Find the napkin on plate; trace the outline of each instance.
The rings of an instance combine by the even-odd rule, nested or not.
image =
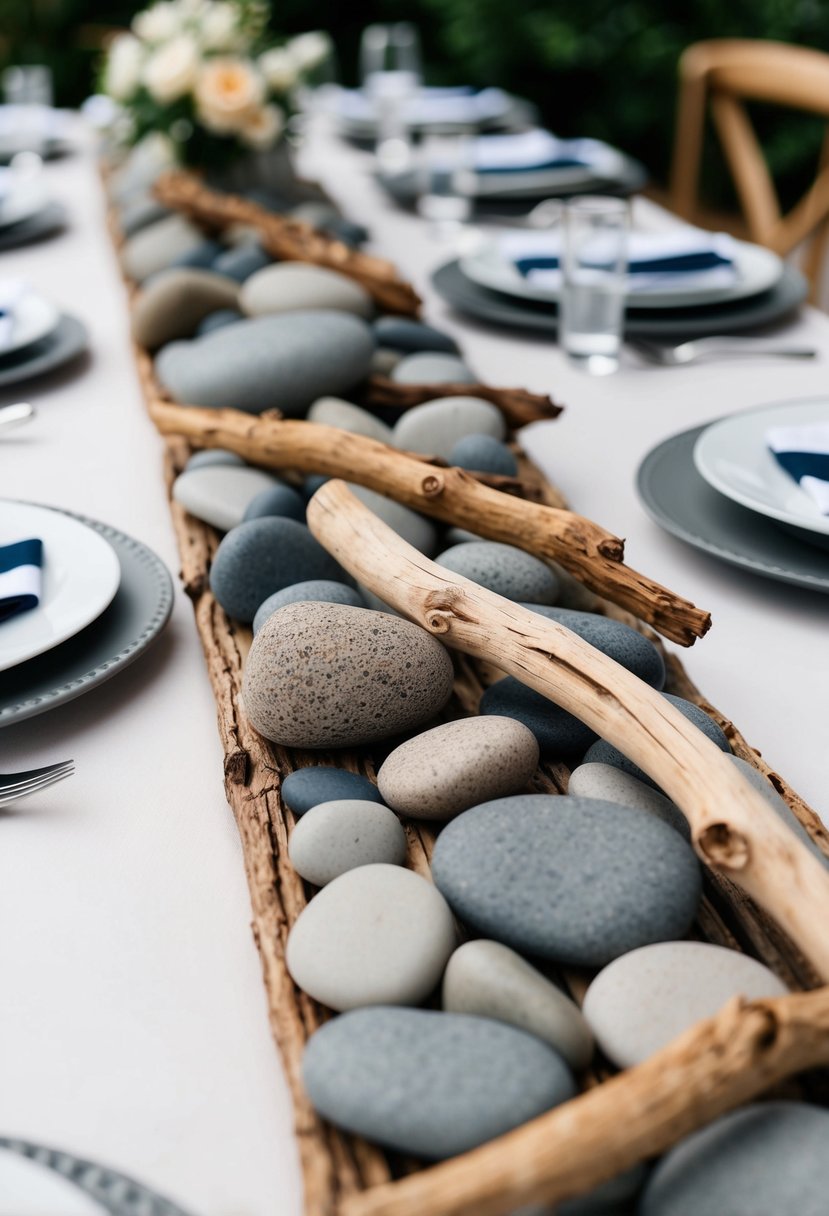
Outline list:
[[[628,291],[632,293],[662,290],[677,287],[689,288],[731,286],[737,279],[733,240],[725,234],[711,233],[683,227],[675,232],[631,232],[628,244]],[[559,259],[562,238],[559,231],[533,233],[514,233],[501,238],[500,249],[503,256],[513,263],[522,276],[535,285],[557,290],[561,282]],[[598,237],[596,245],[596,264],[601,265],[601,245]]]
[[[406,122],[413,126],[476,126],[502,117],[510,108],[511,98],[505,91],[493,87],[477,90],[468,87],[442,88],[422,86],[411,100],[406,103],[404,111]],[[335,110],[343,120],[370,124],[376,118],[374,100],[365,90],[339,89],[334,100]]]
[[[20,279],[0,279],[0,356],[10,344],[13,334],[15,319],[15,307],[27,290],[27,285]]]
[[[809,424],[771,427],[766,434],[767,444],[780,465],[815,502],[822,514],[829,515],[829,418],[827,421]]]
[[[600,174],[604,171],[610,172],[618,157],[609,146],[593,139],[561,139],[544,129],[534,128],[523,132],[479,136],[475,141],[473,153],[475,171],[481,174],[535,172],[546,169],[582,168]]]
[[[27,539],[0,547],[0,624],[21,613],[37,607],[40,601],[42,576],[42,541],[38,539]]]

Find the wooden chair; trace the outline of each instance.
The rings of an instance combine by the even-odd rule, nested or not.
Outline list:
[[[706,115],[708,106],[733,179],[750,238],[784,256],[808,240],[804,269],[816,295],[820,270],[829,239],[829,54],[776,42],[723,39],[696,43],[686,50],[679,61],[679,101],[670,188],[670,207],[679,215],[692,221],[695,212]],[[756,101],[788,107],[824,117],[828,122],[816,178],[805,194],[784,217],[760,144],[743,102]]]

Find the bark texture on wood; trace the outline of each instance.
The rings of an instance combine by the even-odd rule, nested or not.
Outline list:
[[[533,393],[523,389],[499,388],[476,383],[402,384],[380,375],[374,375],[369,378],[363,397],[364,403],[375,408],[384,407],[407,409],[429,401],[446,397],[469,396],[489,401],[500,409],[510,429],[517,429],[531,422],[554,419],[562,413],[563,407],[555,403],[549,396]]]

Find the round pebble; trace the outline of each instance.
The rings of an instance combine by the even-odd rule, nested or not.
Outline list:
[[[376,786],[366,777],[348,770],[329,766],[309,766],[289,774],[282,782],[281,797],[288,809],[298,818],[315,806],[329,801],[352,800],[367,800],[382,804],[382,798]]]
[[[447,902],[429,881],[397,865],[371,864],[348,870],[325,886],[300,914],[289,933],[286,949],[286,965],[296,983],[311,997],[339,1012],[367,1005],[417,1005],[431,993],[439,981],[456,941],[454,922]]]
[[[288,604],[303,602],[319,602],[344,604],[356,607],[366,607],[365,603],[358,590],[343,583],[330,580],[307,580],[282,589],[268,597],[258,608],[253,619],[253,629],[254,635],[260,630],[265,621],[277,611]]]
[[[552,1048],[522,1031],[490,1019],[415,1009],[374,1008],[354,1011],[327,1023],[308,1042],[302,1066],[303,1083],[317,1112],[338,1126],[403,1153],[440,1160],[464,1152],[501,1135],[574,1096],[576,1087],[566,1065]]]
[[[181,215],[172,214],[142,228],[124,242],[121,253],[122,264],[127,275],[138,283],[142,283],[152,275],[168,268],[174,260],[203,243],[203,237],[201,231]]]
[[[390,427],[367,411],[349,402],[333,397],[323,397],[314,402],[308,411],[307,420],[319,424],[336,427],[343,430],[377,440],[390,446],[392,445],[392,432]]]
[[[240,294],[240,306],[250,317],[301,310],[332,310],[354,314],[359,317],[369,318],[375,313],[372,297],[358,282],[336,271],[304,263],[280,262],[260,270],[245,281]]]
[[[406,836],[403,827],[391,810],[373,801],[357,800],[341,800],[319,804],[302,817],[294,828],[289,840],[289,857],[294,867],[303,879],[322,887],[347,871],[374,863],[403,865],[406,858]]]
[[[465,435],[455,443],[449,455],[449,464],[469,470],[512,477],[516,477],[518,473],[518,464],[514,455],[505,444],[489,435],[483,434]]]
[[[226,533],[241,523],[252,500],[263,493],[270,493],[275,484],[275,479],[263,471],[244,465],[214,462],[186,469],[173,484],[172,497],[193,516]]]
[[[236,309],[231,308],[227,309],[220,309],[207,315],[196,328],[195,337],[201,337],[233,324],[244,319],[243,314]]]
[[[458,356],[434,352],[423,352],[409,355],[396,365],[391,374],[392,381],[403,384],[474,383],[476,378],[462,360]]]
[[[215,465],[222,465],[240,467],[245,467],[245,461],[237,454],[231,451],[215,448],[217,449],[207,449],[195,452],[187,461],[185,468],[187,470]]]
[[[596,738],[595,732],[575,716],[554,703],[547,697],[510,676],[497,681],[485,691],[479,704],[479,714],[511,718],[521,723],[534,734],[542,755],[556,759],[580,757]]]
[[[385,496],[361,486],[349,483],[349,488],[357,498],[396,533],[416,549],[428,556],[433,556],[437,546],[437,529],[432,522],[409,508]]]
[[[472,805],[524,790],[538,766],[539,750],[533,734],[519,722],[506,718],[473,716],[437,726],[403,743],[386,758],[378,773],[378,787],[386,803],[400,814],[420,819],[448,820]]]
[[[680,1142],[661,1159],[646,1185],[637,1210],[639,1216],[826,1216],[829,1190],[829,1156],[825,1150],[829,1137],[829,1111],[815,1106],[787,1101],[764,1101],[727,1114]]]
[[[338,564],[316,540],[304,524],[282,517],[265,517],[241,523],[228,532],[221,542],[214,558],[210,574],[210,586],[221,607],[232,617],[243,622],[251,622],[259,606],[273,593],[296,583],[313,579],[342,580],[343,572]]]
[[[435,399],[406,410],[394,427],[394,442],[399,449],[449,459],[453,447],[460,438],[473,433],[487,434],[502,441],[506,433],[506,424],[501,411],[491,403],[475,397],[458,396]]]
[[[398,351],[407,352],[433,351],[454,354],[458,353],[458,345],[452,337],[432,327],[411,319],[395,315],[381,316],[374,323],[374,330],[378,346],[391,348]]]
[[[433,879],[462,921],[476,931],[525,952],[574,966],[601,966],[624,953],[651,942],[678,938],[687,932],[695,916],[701,893],[700,867],[692,850],[673,829],[646,813],[627,808],[623,814],[616,807],[593,799],[540,795],[516,795],[469,809],[449,823],[438,837],[432,861]]]
[[[678,807],[662,793],[618,768],[598,762],[581,764],[570,774],[568,793],[578,796],[596,798],[624,807],[634,807],[654,815],[666,822],[686,838],[690,840],[690,830],[688,822]]]
[[[653,643],[636,630],[622,622],[594,613],[578,611],[565,608],[527,603],[522,605],[565,627],[639,677],[653,687],[661,690],[665,684],[666,672],[664,659]]]
[[[487,1017],[511,1024],[549,1043],[574,1070],[582,1070],[589,1062],[593,1052],[593,1037],[588,1025],[575,1003],[516,952],[499,942],[483,939],[463,943],[451,956],[444,975],[442,993],[443,1008],[448,1011]]]
[[[260,491],[248,503],[243,516],[243,521],[269,516],[282,516],[294,519],[301,523],[305,523],[305,502],[302,496],[289,485],[278,482],[269,488]]]
[[[213,262],[213,268],[217,273],[225,276],[239,283],[243,283],[253,275],[271,264],[272,260],[258,242],[246,242],[227,250],[222,250]]]
[[[786,995],[787,988],[767,967],[744,953],[699,941],[664,941],[635,950],[616,959],[603,969],[589,986],[582,1010],[602,1050],[614,1064],[624,1069],[641,1063],[697,1022],[716,1014],[730,999],[738,995],[750,999]]]
[[[204,318],[216,310],[235,307],[238,291],[236,285],[208,270],[192,269],[171,269],[155,276],[137,296],[132,313],[132,334],[137,343],[153,350],[173,340],[191,336]]]
[[[436,559],[439,565],[509,599],[537,604],[552,604],[557,597],[559,588],[558,579],[549,566],[531,554],[513,546],[491,541],[476,541],[453,546],[440,554]]]
[[[453,667],[448,652],[432,636],[413,623],[382,613],[336,604],[306,602],[284,607],[266,621],[253,641],[244,671],[243,694],[248,716],[260,734],[285,746],[311,748],[354,747],[424,726],[447,702],[453,687]],[[285,520],[262,520],[254,523],[293,523]]]

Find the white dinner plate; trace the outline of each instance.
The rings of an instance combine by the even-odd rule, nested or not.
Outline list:
[[[4,228],[33,217],[43,210],[49,201],[44,181],[40,173],[30,175],[21,173],[11,168],[0,168],[0,228]]]
[[[766,445],[765,436],[769,428],[777,425],[798,426],[829,420],[829,396],[768,405],[728,417],[706,428],[694,445],[694,463],[702,478],[718,492],[755,512],[788,525],[822,535],[829,535],[829,517],[822,515],[813,499],[785,472]]]
[[[759,246],[734,240],[737,279],[733,284],[716,286],[708,285],[686,286],[637,291],[626,296],[626,307],[632,310],[682,308],[728,303],[760,294],[778,284],[783,272],[783,262],[776,254]],[[534,283],[523,276],[512,262],[503,255],[498,242],[493,241],[460,260],[462,271],[468,279],[484,287],[519,298],[547,302],[556,302],[559,294],[557,290]]]
[[[4,339],[4,327],[0,328],[0,358],[30,346],[54,332],[60,320],[60,312],[52,302],[26,290],[12,307],[12,320],[9,333]]]
[[[70,1181],[35,1161],[0,1149],[0,1216],[85,1216],[106,1216],[108,1209],[86,1194]]]
[[[77,520],[49,509],[7,500],[0,500],[0,546],[34,537],[43,541],[43,587],[41,601],[37,607],[0,624],[0,671],[4,671],[47,651],[73,636],[102,614],[115,596],[120,580],[120,565],[115,551],[102,536]]]

